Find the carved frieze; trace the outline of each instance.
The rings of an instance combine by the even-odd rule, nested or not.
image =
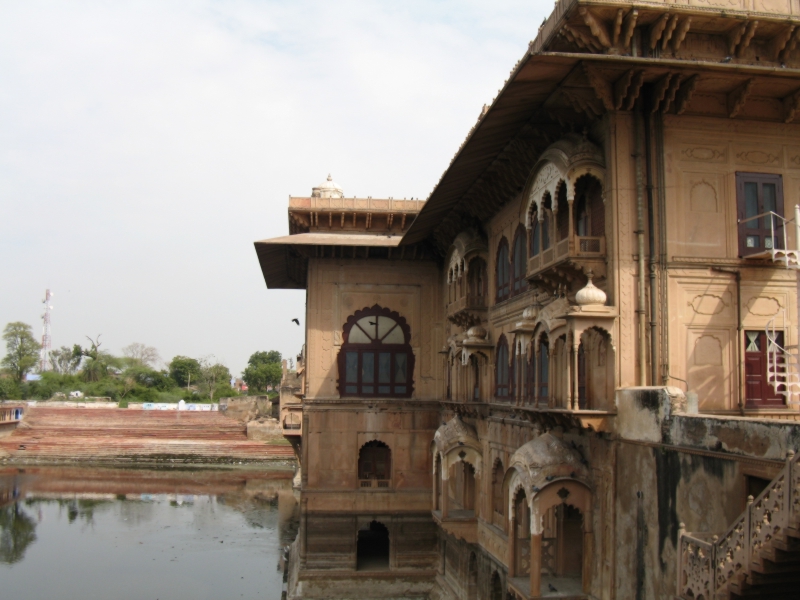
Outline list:
[[[686,145],[681,148],[679,155],[681,159],[694,162],[696,161],[718,163],[723,163],[727,162],[727,147],[723,146],[699,145]]]
[[[779,149],[775,148],[766,148],[762,149],[748,148],[737,148],[735,155],[737,162],[760,166],[780,166],[781,160],[781,153]]]

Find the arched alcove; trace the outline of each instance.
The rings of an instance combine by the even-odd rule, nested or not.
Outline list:
[[[367,443],[360,449],[358,461],[358,476],[361,488],[382,487],[386,488],[390,487],[391,474],[392,470],[391,457],[391,450],[387,444],[380,441],[374,440]]]
[[[371,521],[368,525],[358,531],[357,546],[357,570],[362,571],[381,571],[389,569],[390,549],[390,540],[388,528],[383,524],[377,521]]]

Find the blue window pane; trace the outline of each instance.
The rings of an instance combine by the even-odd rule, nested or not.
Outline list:
[[[397,353],[395,356],[395,383],[407,383],[407,358],[408,358],[406,353]]]
[[[369,385],[371,386],[364,385],[363,387],[362,385],[362,393],[365,394],[374,394],[374,386]]]
[[[362,383],[374,383],[374,369],[375,365],[374,354],[373,352],[364,352],[362,355]]]
[[[403,394],[407,393],[406,390],[406,386],[395,386],[395,394]]]
[[[391,392],[391,386],[388,385],[384,386],[383,385],[378,387],[378,390],[379,394],[390,394]]]
[[[348,383],[357,383],[358,379],[358,352],[346,352],[346,376],[345,381]]]
[[[359,392],[357,386],[353,385],[347,385],[345,389],[346,393],[351,393],[355,394]]]
[[[391,353],[385,352],[381,352],[379,355],[379,361],[378,383],[391,383]]]

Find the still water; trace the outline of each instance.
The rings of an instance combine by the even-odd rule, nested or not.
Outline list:
[[[282,548],[295,538],[298,519],[297,495],[291,490],[291,470],[212,469],[168,470],[43,467],[12,468],[0,466],[0,599],[154,599],[258,599],[280,600],[284,577],[279,565]]]

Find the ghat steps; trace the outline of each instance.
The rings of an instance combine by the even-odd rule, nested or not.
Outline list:
[[[272,443],[247,439],[245,424],[215,412],[151,411],[120,409],[81,409],[33,407],[28,409],[24,421],[10,436],[0,439],[0,456],[8,455],[13,460],[36,461],[68,460],[83,461],[151,461],[194,462],[256,462],[292,458],[294,454],[290,446],[283,443]]]

